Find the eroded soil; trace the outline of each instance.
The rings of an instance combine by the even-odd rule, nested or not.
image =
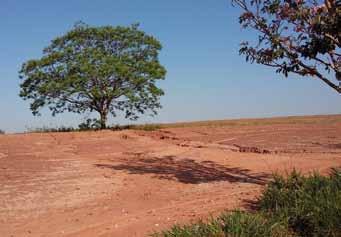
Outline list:
[[[0,237],[21,236],[80,236],[84,237],[105,236],[129,237],[134,236],[147,236],[154,231],[166,228],[176,223],[185,223],[215,215],[226,209],[243,208],[250,208],[273,172],[285,172],[295,168],[307,173],[316,170],[327,174],[330,167],[341,166],[341,116],[328,116],[299,123],[288,122],[231,126],[221,126],[213,123],[204,126],[172,127],[151,132],[137,131],[27,134],[8,135],[0,136]]]

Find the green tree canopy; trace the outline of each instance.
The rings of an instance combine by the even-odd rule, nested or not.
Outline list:
[[[277,72],[282,73],[286,76],[290,73],[295,73],[302,76],[311,76],[321,80],[339,93],[341,93],[341,0],[326,0],[323,2],[316,0],[231,0],[244,10],[240,17],[240,23],[245,28],[252,29],[259,33],[255,43],[243,42],[240,53],[246,56],[246,60],[275,68]]]
[[[158,55],[162,47],[159,41],[155,38],[138,29],[138,24],[128,27],[114,26],[92,27],[79,22],[66,34],[53,40],[50,45],[43,50],[43,56],[39,59],[30,60],[24,63],[19,73],[22,80],[20,96],[31,101],[30,107],[34,115],[39,115],[41,108],[48,107],[51,111],[53,116],[64,111],[79,113],[98,111],[100,118],[101,128],[105,128],[107,119],[109,114],[116,116],[119,111],[123,112],[126,118],[137,119],[141,114],[148,113],[153,116],[161,106],[158,98],[164,94],[163,90],[157,87],[156,82],[165,78],[166,70],[159,62]]]

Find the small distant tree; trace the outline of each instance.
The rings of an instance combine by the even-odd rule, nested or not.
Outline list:
[[[53,116],[64,111],[79,113],[95,111],[99,113],[100,128],[105,128],[109,113],[115,117],[118,111],[122,111],[126,118],[135,120],[142,114],[147,112],[154,116],[160,107],[159,98],[164,94],[163,90],[157,87],[156,81],[165,78],[166,70],[159,62],[158,55],[162,47],[158,40],[138,29],[138,24],[127,27],[117,26],[91,27],[83,23],[77,23],[73,29],[62,36],[54,39],[49,46],[44,49],[42,58],[28,61],[21,66],[20,77],[22,79],[20,97],[31,100],[30,108],[34,115],[39,115],[40,109],[46,106],[51,110]]]
[[[0,129],[0,135],[6,134],[4,133],[6,132]]]
[[[339,93],[341,92],[341,0],[327,0],[323,3],[315,0],[232,0],[234,4],[238,5],[243,11],[239,19],[242,27],[255,30],[258,34],[255,43],[243,42],[241,45],[240,54],[245,55],[247,61],[254,62],[275,68],[277,73],[282,73],[287,77],[289,73],[295,73],[302,76],[311,76],[319,79]],[[340,85],[336,82],[339,81]]]

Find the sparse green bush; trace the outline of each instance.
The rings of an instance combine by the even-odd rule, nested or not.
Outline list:
[[[158,234],[152,235],[155,237],[287,237],[292,235],[282,226],[278,223],[273,222],[268,220],[261,215],[256,213],[254,214],[241,211],[233,211],[235,212],[226,213],[217,218],[212,220],[208,223],[200,222],[196,224],[184,226],[174,226],[171,230],[162,232]]]
[[[255,213],[251,213],[236,211],[229,214],[224,214],[219,218],[223,224],[223,228],[225,236],[252,237],[278,237],[291,236],[287,230],[281,225],[281,221],[274,221],[270,219],[266,219],[263,214]]]
[[[175,226],[169,230],[154,234],[155,237],[262,237],[287,237],[291,236],[300,237],[341,237],[341,169],[333,169],[330,177],[324,177],[317,173],[306,177],[298,172],[294,171],[286,177],[275,175],[274,179],[267,187],[259,199],[259,210],[255,213],[249,213],[240,211],[236,211],[224,214],[217,218],[206,223],[200,222],[196,224],[183,226]]]
[[[101,125],[99,120],[97,119],[87,119],[86,121],[78,125],[78,130],[81,131],[98,130],[101,128]]]
[[[216,221],[213,221],[209,223],[200,222],[192,225],[188,225],[182,226],[177,225],[173,227],[168,231],[163,231],[163,232],[152,235],[154,237],[193,237],[191,236],[200,237],[217,237],[224,236],[224,235],[221,224]]]
[[[136,124],[138,125],[114,125],[108,128],[115,131],[118,130],[137,130],[150,131],[154,131],[162,128],[161,127],[161,126],[157,124],[146,124],[140,125]]]
[[[294,170],[286,179],[281,176],[275,176],[274,180],[269,185],[260,198],[260,209],[268,214],[269,218],[277,220],[285,220],[287,226],[300,236],[312,237],[315,236],[331,236],[329,237],[341,236],[341,169],[333,169],[332,174],[328,178],[315,173],[307,178]]]
[[[120,125],[116,124],[118,125],[113,125],[108,127],[110,130],[117,131],[132,129],[133,129],[133,126],[135,125]]]

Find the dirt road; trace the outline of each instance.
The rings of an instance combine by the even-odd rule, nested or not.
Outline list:
[[[62,133],[22,134],[0,136],[0,237],[43,236],[59,237],[63,236],[74,237],[115,236],[119,237],[146,236],[154,231],[166,228],[176,223],[185,223],[217,214],[225,209],[246,208],[255,200],[273,172],[284,172],[294,168],[306,173],[315,170],[327,173],[330,167],[341,166],[341,116],[329,116],[325,117],[314,117],[297,123],[284,119],[279,122],[223,125],[215,123],[195,126],[172,126],[151,132],[139,131]]]

